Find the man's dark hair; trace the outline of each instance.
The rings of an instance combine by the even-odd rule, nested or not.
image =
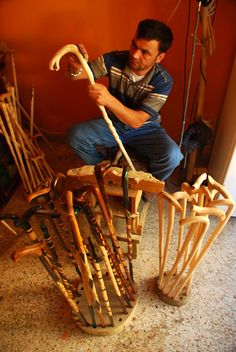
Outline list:
[[[164,23],[154,19],[147,19],[140,21],[137,28],[136,37],[140,39],[153,40],[157,40],[159,43],[159,50],[162,54],[162,52],[166,52],[170,47],[172,43],[173,39],[173,35],[171,29],[165,24]]]

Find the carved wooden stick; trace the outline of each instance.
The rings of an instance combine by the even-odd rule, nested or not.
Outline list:
[[[81,263],[81,270],[82,278],[86,292],[87,297],[90,311],[92,308],[92,295],[96,303],[97,308],[97,312],[102,326],[105,326],[104,318],[103,317],[101,305],[97,294],[96,289],[90,268],[86,252],[83,241],[77,221],[74,213],[73,202],[73,195],[71,191],[67,191],[66,195],[67,199],[68,214],[77,245],[78,250],[78,254],[77,258]],[[94,326],[95,321],[94,319],[93,324]]]
[[[51,60],[49,64],[49,69],[58,71],[60,69],[60,65],[59,64],[62,57],[66,54],[71,52],[72,53],[76,55],[84,69],[87,74],[89,80],[92,85],[94,85],[94,79],[93,74],[89,66],[83,56],[80,52],[78,47],[76,45],[72,44],[68,44],[59,49]],[[104,106],[98,105],[98,106],[102,113],[103,117],[107,124],[113,136],[120,148],[127,162],[132,170],[136,170],[135,169],[117,133],[110,118],[109,118]]]
[[[179,204],[175,199],[175,198],[168,194],[168,193],[164,191],[159,194],[158,199],[158,204],[160,215],[160,235],[159,256],[160,254],[159,261],[159,286],[160,284],[161,286],[164,275],[164,270],[166,261],[168,256],[171,238],[173,229],[174,221],[175,210],[181,210],[181,208]],[[164,246],[164,203],[163,199],[168,199],[168,226],[167,233]]]

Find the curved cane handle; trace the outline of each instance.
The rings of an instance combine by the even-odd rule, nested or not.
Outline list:
[[[91,70],[85,59],[81,53],[77,45],[73,44],[67,44],[57,51],[56,53],[51,60],[49,64],[49,69],[52,70],[58,71],[60,68],[60,61],[63,56],[69,53],[72,53],[76,55],[84,69],[85,70],[89,80],[91,84],[94,84],[94,78]]]
[[[53,58],[51,60],[49,64],[49,69],[58,71],[60,68],[60,61],[63,56],[68,53],[72,53],[76,55],[84,69],[87,75],[89,80],[92,85],[95,83],[94,79],[93,74],[90,68],[82,54],[80,52],[79,48],[74,44],[67,44],[57,51]],[[100,105],[98,105],[99,108],[102,112],[103,117],[107,124],[113,136],[120,148],[127,162],[132,170],[135,171],[135,169],[122,143],[112,123],[112,122],[108,116],[104,106]]]

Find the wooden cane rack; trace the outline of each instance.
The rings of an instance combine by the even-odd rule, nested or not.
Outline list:
[[[158,197],[159,221],[159,273],[157,281],[157,292],[159,297],[164,301],[171,305],[180,306],[186,303],[189,297],[194,274],[196,270],[206,253],[212,245],[214,241],[224,228],[234,210],[235,204],[231,196],[223,186],[218,183],[210,176],[206,174],[202,174],[191,187],[186,181],[182,185],[181,191],[175,193],[171,195],[166,192],[161,192]]]
[[[95,335],[108,335],[117,332],[127,324],[132,318],[138,303],[138,297],[133,276],[132,258],[125,255],[120,245],[120,240],[114,224],[114,217],[104,200],[95,180],[94,167],[85,166],[79,169],[68,170],[68,175],[58,174],[53,178],[49,179],[39,186],[36,191],[28,195],[28,201],[31,207],[36,205],[41,207],[36,212],[36,216],[44,227],[43,236],[29,226],[24,225],[27,230],[28,236],[33,243],[15,251],[12,256],[15,261],[26,255],[37,255],[67,301],[72,310],[73,316],[82,331]],[[139,191],[144,190],[158,192],[164,189],[164,183],[157,180],[145,172],[139,172],[129,171],[129,195],[132,199],[136,217],[140,219],[137,215],[138,200],[140,196]],[[110,167],[104,175],[106,189],[116,188],[112,195],[121,196],[121,186],[122,168]],[[102,217],[106,223],[109,234],[105,234],[100,226]],[[140,231],[140,222],[136,219],[132,227],[135,231]],[[67,265],[68,258],[73,265]],[[126,239],[129,250],[130,241]],[[76,188],[72,185],[75,180]],[[97,212],[100,206],[100,213]],[[75,211],[79,207],[80,211]]]

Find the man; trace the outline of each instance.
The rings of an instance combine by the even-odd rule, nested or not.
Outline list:
[[[143,157],[147,164],[147,171],[160,180],[166,180],[181,161],[182,155],[177,145],[160,125],[161,120],[159,112],[166,100],[173,85],[173,81],[170,75],[160,64],[164,57],[167,50],[172,44],[173,36],[171,30],[162,22],[152,19],[145,19],[139,23],[129,51],[115,51],[107,53],[90,62],[89,65],[93,73],[95,80],[103,76],[107,76],[109,80],[109,87],[96,83],[88,87],[89,96],[93,99],[95,103],[105,107],[124,146]],[[103,160],[104,156],[101,152],[101,147],[112,148],[118,146],[103,118],[101,118],[77,124],[68,131],[68,142],[80,158],[87,164],[93,165]],[[73,80],[87,78],[86,74],[76,58],[72,55],[69,59],[68,74]],[[84,46],[80,43],[79,47],[87,60],[88,56]]]

